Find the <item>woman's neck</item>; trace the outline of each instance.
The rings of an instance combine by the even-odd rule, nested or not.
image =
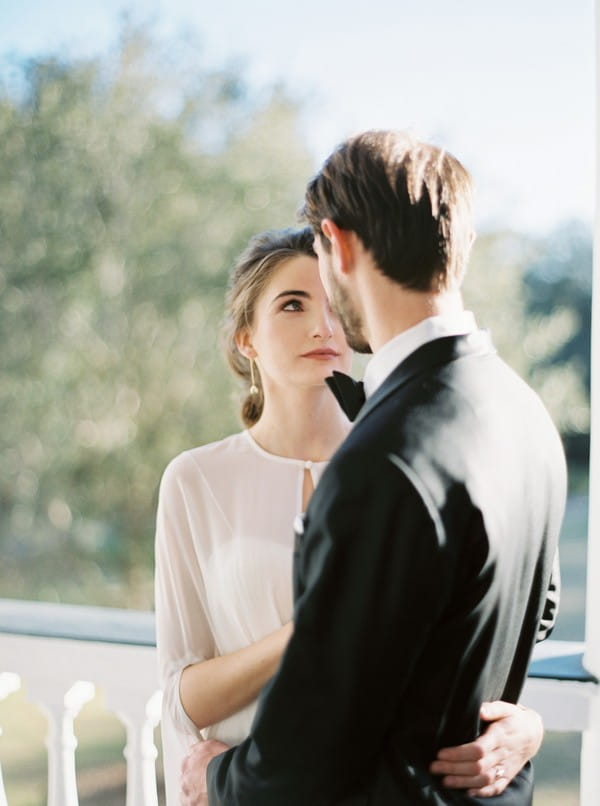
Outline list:
[[[264,409],[260,419],[250,430],[251,435],[263,449],[276,455],[308,461],[325,461],[329,459],[350,430],[350,424],[328,387],[316,387],[299,390],[286,390],[285,393],[269,392],[266,396]]]

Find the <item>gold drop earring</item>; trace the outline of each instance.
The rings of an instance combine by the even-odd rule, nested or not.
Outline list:
[[[254,358],[249,358],[250,365],[251,383],[249,391],[251,395],[258,395],[259,391],[255,381]]]

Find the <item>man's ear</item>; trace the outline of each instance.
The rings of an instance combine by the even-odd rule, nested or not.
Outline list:
[[[235,335],[235,343],[240,353],[249,359],[255,358],[257,354],[252,344],[250,332],[248,328],[244,328]]]
[[[321,221],[321,230],[329,242],[331,251],[333,267],[343,274],[347,274],[353,262],[353,241],[352,237],[355,233],[339,228],[332,219],[326,218]]]

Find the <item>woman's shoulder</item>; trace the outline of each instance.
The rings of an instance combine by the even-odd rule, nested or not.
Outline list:
[[[233,469],[240,456],[248,451],[248,442],[245,432],[240,432],[229,436],[220,440],[186,450],[174,457],[168,464],[163,474],[163,483],[184,482],[197,478],[199,474],[209,474],[221,470]]]

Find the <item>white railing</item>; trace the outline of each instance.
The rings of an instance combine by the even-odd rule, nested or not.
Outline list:
[[[598,806],[600,801],[600,687],[597,680],[584,666],[585,643],[547,640],[536,647],[521,702],[535,709],[542,715],[546,730],[581,732],[582,738],[580,765],[580,806]]]
[[[78,806],[75,766],[76,739],[72,722],[83,705],[94,696],[95,684],[105,689],[107,707],[116,713],[126,727],[127,793],[125,806],[158,806],[155,763],[157,753],[152,734],[160,718],[160,693],[157,686],[153,614],[102,608],[0,600],[0,701],[24,685],[29,699],[40,705],[48,718],[48,806]],[[581,664],[585,645],[571,642],[547,641],[537,647],[522,701],[541,712],[547,730],[582,732],[580,790],[581,806],[598,806],[600,799],[599,759],[600,755],[600,686]],[[0,766],[0,806],[7,805]]]
[[[0,701],[23,686],[29,700],[39,705],[47,717],[48,785],[48,806],[78,806],[75,760],[76,739],[73,722],[83,705],[94,697],[96,685],[104,690],[107,708],[118,716],[126,728],[127,793],[126,806],[158,806],[155,768],[156,750],[152,734],[160,719],[161,696],[158,688],[154,638],[154,621],[151,613],[101,608],[0,600]],[[7,801],[0,768],[0,806],[7,806]]]

